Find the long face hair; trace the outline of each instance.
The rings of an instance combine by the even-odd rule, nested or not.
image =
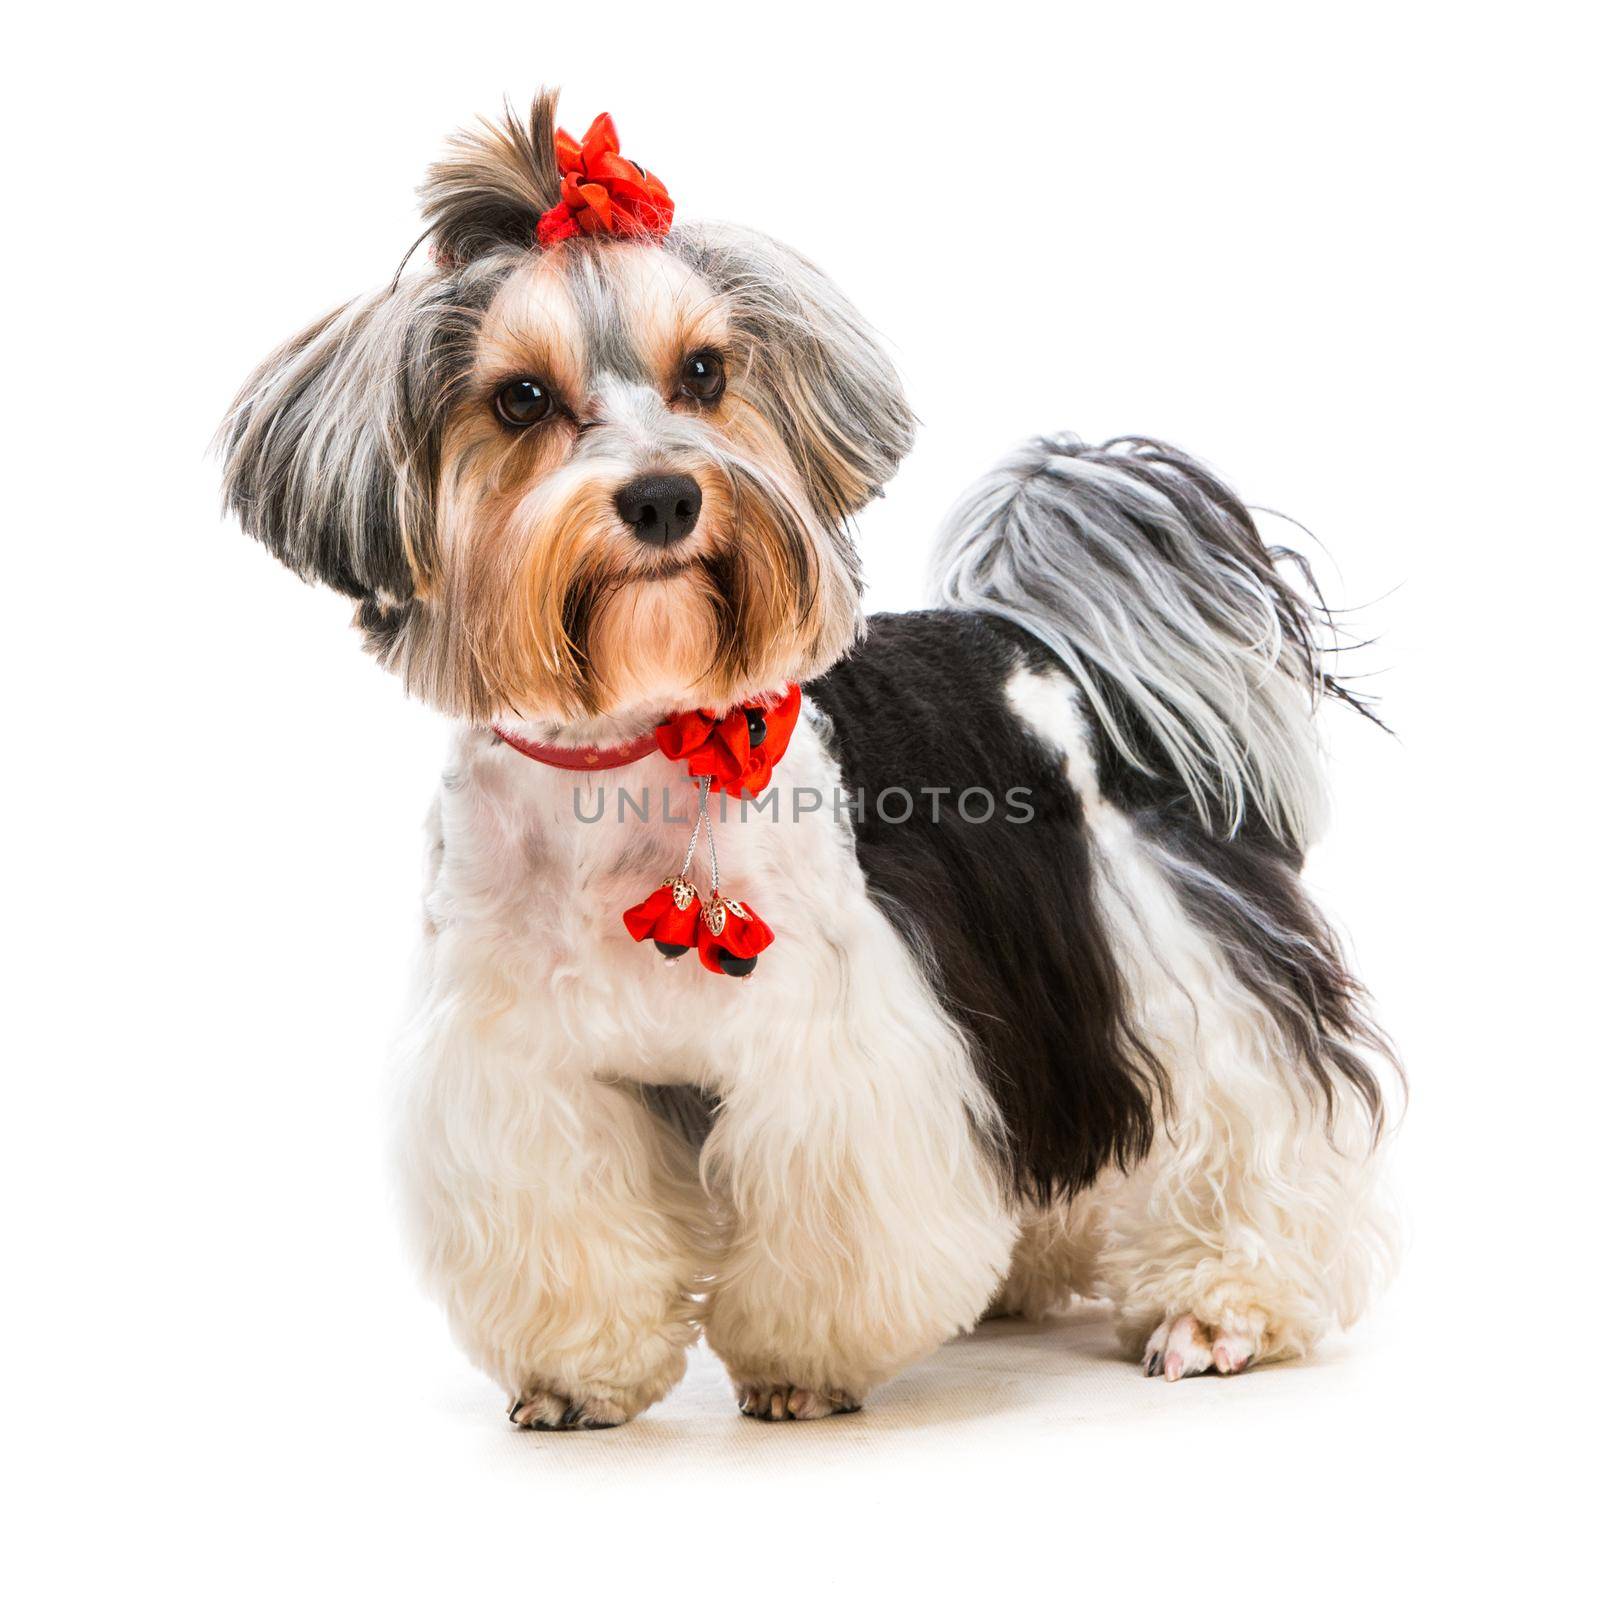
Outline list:
[[[222,429],[226,500],[245,528],[300,574],[351,595],[371,650],[415,692],[448,713],[483,722],[506,715],[573,726],[693,705],[723,706],[821,671],[853,641],[859,624],[859,574],[848,521],[887,481],[911,443],[912,419],[892,367],[861,317],[816,268],[781,245],[744,229],[678,226],[661,241],[578,237],[542,250],[533,245],[539,215],[558,201],[553,95],[544,94],[528,116],[458,135],[421,190],[433,265],[314,324],[271,356],[247,382]],[[666,547],[640,540],[619,510],[618,493],[638,479],[665,475],[692,478],[701,506],[691,533]]]

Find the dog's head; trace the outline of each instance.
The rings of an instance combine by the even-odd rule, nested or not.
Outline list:
[[[270,357],[248,381],[222,430],[227,500],[246,528],[298,573],[351,595],[374,654],[441,710],[482,721],[505,715],[570,722],[692,705],[724,705],[820,671],[852,641],[859,621],[859,580],[847,522],[888,480],[911,441],[912,421],[894,371],[859,314],[817,269],[787,248],[745,229],[667,224],[671,206],[620,232],[575,230],[565,207],[552,95],[541,96],[529,115],[458,136],[421,189],[433,265],[316,322]]]

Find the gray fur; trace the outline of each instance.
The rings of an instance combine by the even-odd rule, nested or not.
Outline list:
[[[477,128],[458,132],[449,142],[445,157],[431,167],[418,192],[424,218],[440,265],[463,266],[507,246],[532,248],[540,216],[560,201],[560,177],[554,147],[557,93],[546,90],[537,95],[525,120],[515,116],[508,104],[501,122],[482,121]]]
[[[823,516],[834,524],[857,511],[882,490],[913,443],[915,421],[893,366],[866,320],[823,273],[801,255],[755,231],[723,225],[676,227],[665,244],[725,296],[736,328],[746,341],[753,370],[750,393],[806,472],[810,494]]]
[[[1280,839],[1300,850],[1319,832],[1327,802],[1311,712],[1320,692],[1345,693],[1324,671],[1317,617],[1280,576],[1246,509],[1192,461],[1146,440],[1120,440],[1098,449],[1065,435],[1034,441],[973,487],[947,520],[933,560],[941,600],[1004,618],[1038,638],[1070,671],[1123,760],[1142,773],[1177,776],[1205,825],[1226,836],[1242,828],[1252,812]]]
[[[248,380],[221,429],[225,501],[244,527],[300,576],[321,581],[352,597],[392,604],[412,597],[416,573],[433,569],[436,479],[442,424],[470,365],[481,314],[509,265],[503,257],[448,276],[432,273],[400,280],[392,289],[351,302],[278,349]]]
[[[1384,1073],[1403,1091],[1404,1076],[1392,1043],[1372,1015],[1368,993],[1349,967],[1337,935],[1305,891],[1294,864],[1275,849],[1240,839],[1220,842],[1152,812],[1137,817],[1140,833],[1192,920],[1208,933],[1240,984],[1258,1000],[1278,1031],[1280,1046],[1333,1118],[1337,1104],[1336,1086],[1341,1080],[1354,1090],[1369,1119],[1374,1140],[1381,1134],[1385,1120]]]
[[[652,381],[645,359],[631,332],[617,294],[613,268],[619,254],[602,240],[570,250],[562,280],[572,299],[581,328],[587,386],[591,391],[607,376],[643,386]]]

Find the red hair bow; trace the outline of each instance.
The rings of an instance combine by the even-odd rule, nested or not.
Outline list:
[[[756,706],[740,707],[718,720],[709,711],[680,712],[656,730],[657,747],[671,760],[686,760],[690,776],[709,778],[711,790],[736,796],[743,792],[753,796],[763,791],[785,752],[797,721],[801,702],[801,689],[792,683],[779,703],[769,708]]]
[[[663,235],[671,228],[675,205],[660,180],[621,154],[613,117],[603,112],[591,124],[580,144],[562,129],[555,136],[557,166],[561,173],[561,202],[541,215],[537,227],[537,243],[543,247],[574,236],[607,233],[629,236]]]

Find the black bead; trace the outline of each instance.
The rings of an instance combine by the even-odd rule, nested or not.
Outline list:
[[[660,954],[670,959],[679,957],[686,953],[691,946],[683,944],[673,944],[664,942],[660,940],[653,940],[655,947]]]
[[[758,958],[753,956],[742,959],[723,949],[717,948],[714,952],[714,957],[721,971],[728,976],[744,977],[754,970]]]
[[[749,734],[749,742],[752,749],[759,747],[765,740],[768,732],[764,715],[759,709],[746,708],[745,713]]]

